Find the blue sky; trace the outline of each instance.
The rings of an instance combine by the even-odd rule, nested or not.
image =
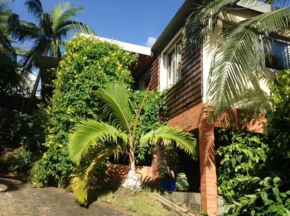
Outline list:
[[[72,2],[76,5],[84,8],[84,12],[77,17],[77,20],[81,21],[91,26],[97,35],[103,37],[141,45],[146,45],[148,38],[158,38],[166,26],[183,3],[185,0],[73,0]],[[18,14],[19,14],[21,19],[32,21],[31,15],[28,14],[24,4],[25,0],[15,0],[12,6],[13,11]],[[53,8],[59,1],[55,0],[41,0],[45,11],[51,11]]]

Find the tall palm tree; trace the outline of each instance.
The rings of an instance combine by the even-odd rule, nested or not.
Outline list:
[[[97,97],[103,100],[107,106],[103,109],[110,119],[108,123],[91,120],[85,121],[77,125],[68,145],[69,157],[78,167],[77,171],[72,181],[72,187],[75,195],[81,203],[86,203],[89,185],[89,181],[95,167],[111,155],[117,155],[120,153],[127,153],[129,156],[130,166],[130,170],[127,177],[123,182],[123,186],[138,191],[140,188],[141,183],[136,174],[135,169],[135,148],[140,145],[145,145],[150,142],[153,144],[159,143],[165,145],[169,145],[174,142],[180,148],[194,157],[196,156],[196,144],[195,140],[190,133],[174,128],[163,126],[140,137],[140,139],[136,139],[136,131],[141,130],[139,123],[142,108],[147,97],[145,96],[138,112],[135,116],[130,107],[129,95],[125,87],[115,84],[108,84],[104,91],[96,92]]]
[[[70,33],[79,31],[87,33],[93,33],[90,27],[81,22],[72,19],[79,13],[83,11],[83,9],[79,7],[74,7],[69,1],[60,3],[55,6],[52,12],[48,13],[44,11],[40,0],[26,0],[25,4],[31,14],[37,19],[38,23],[36,24],[29,22],[19,20],[18,16],[14,15],[10,20],[11,32],[13,38],[22,41],[32,40],[33,42],[31,50],[24,55],[23,62],[23,66],[29,71],[37,65],[38,58],[41,56],[51,56],[61,58],[61,50],[65,42],[64,40]],[[41,77],[41,73],[39,70],[32,94],[32,98],[34,98]]]
[[[290,13],[289,0],[267,0],[262,2],[272,5],[272,11],[249,18],[241,22],[237,23],[227,30],[220,31],[220,36],[223,40],[217,42],[217,47],[215,57],[212,63],[208,82],[207,97],[207,103],[215,108],[215,114],[217,115],[229,108],[248,108],[246,109],[256,108],[256,111],[261,111],[261,108],[265,108],[268,96],[260,87],[259,80],[268,83],[273,79],[273,74],[269,73],[265,68],[265,46],[269,51],[272,47],[272,41],[279,35],[283,35],[289,29]],[[239,9],[238,3],[242,3],[247,5],[260,4],[264,4],[260,1],[250,0],[216,0],[212,1],[205,1],[195,9],[188,19],[185,26],[184,37],[186,44],[196,50],[206,43],[210,33],[216,30],[220,26],[220,22],[230,10]],[[224,53],[219,56],[218,53]]]

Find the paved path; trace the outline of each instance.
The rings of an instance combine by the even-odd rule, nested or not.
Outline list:
[[[0,179],[0,216],[69,216],[114,216],[125,215],[99,202],[96,202],[90,205],[88,209],[79,206],[73,194],[62,189],[54,188],[45,188],[39,189],[31,188],[29,184],[24,184],[19,181],[1,178]]]

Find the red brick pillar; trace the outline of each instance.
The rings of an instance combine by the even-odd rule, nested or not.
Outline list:
[[[201,210],[207,212],[210,216],[214,215],[218,215],[218,205],[217,184],[217,180],[215,160],[215,154],[214,131],[214,125],[207,122],[207,117],[208,109],[204,108],[199,126],[199,141],[200,163],[200,171],[201,181],[200,185],[201,197]]]
[[[159,157],[158,153],[155,152],[152,157],[152,165],[151,163],[152,170],[153,174],[152,172],[152,177],[153,179],[157,179],[159,176],[159,170],[160,166]]]
[[[152,161],[151,167],[152,169],[152,176],[153,180],[155,180],[159,178],[159,172],[161,164],[161,147],[159,142],[158,141],[154,154],[153,152]]]

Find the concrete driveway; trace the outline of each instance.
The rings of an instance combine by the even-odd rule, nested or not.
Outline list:
[[[29,184],[24,184],[19,181],[4,178],[0,178],[0,215],[3,216],[72,216],[113,216],[126,215],[120,212],[105,204],[100,202],[96,202],[90,205],[88,209],[80,206],[76,200],[73,194],[62,189],[56,188],[43,188],[41,189],[31,188]]]

